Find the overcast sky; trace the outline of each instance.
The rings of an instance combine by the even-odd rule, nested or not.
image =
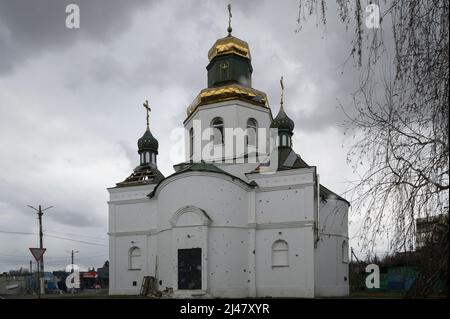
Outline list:
[[[173,172],[172,165],[184,160],[182,153],[173,155],[171,138],[186,117],[186,109],[201,89],[206,87],[207,52],[215,40],[226,35],[228,1],[200,1],[42,0],[36,1],[0,0],[0,272],[27,266],[31,256],[27,248],[38,245],[36,214],[27,205],[55,206],[44,214],[46,270],[61,269],[70,262],[68,250],[79,249],[75,262],[84,267],[93,265],[98,268],[107,258],[107,189],[127,177],[139,161],[136,142],[145,130],[145,113],[141,103],[147,98],[152,106],[151,130],[159,142],[159,169],[167,176]],[[233,34],[249,43],[252,56],[253,71],[253,87],[267,93],[274,116],[279,108],[279,78],[283,74],[285,85],[285,110],[295,122],[294,148],[308,164],[317,166],[322,184],[340,194],[345,191],[352,174],[345,161],[349,145],[340,126],[345,118],[338,105],[351,103],[350,94],[356,89],[358,74],[348,59],[352,36],[338,20],[334,6],[330,3],[327,28],[317,27],[315,17],[296,34],[298,1],[268,1],[233,1]],[[67,29],[65,7],[72,2],[80,6],[80,29]],[[74,239],[84,242],[77,242],[50,236]],[[34,234],[11,234],[4,231],[28,233]]]

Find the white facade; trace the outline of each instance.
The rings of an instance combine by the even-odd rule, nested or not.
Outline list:
[[[192,171],[171,175],[158,184],[110,188],[109,215],[110,257],[110,294],[139,294],[143,276],[154,276],[157,280],[159,289],[172,288],[179,294],[206,294],[216,297],[295,297],[346,296],[348,292],[348,226],[347,219],[348,203],[333,195],[321,200],[315,167],[286,170],[270,174],[250,173],[257,164],[216,164],[223,170],[231,174],[206,171]],[[178,253],[180,249],[201,248],[201,288],[193,290],[178,288]],[[258,118],[257,114],[251,114],[264,124],[264,117]],[[257,186],[251,186],[253,180]]]
[[[221,56],[211,56],[210,65],[228,59],[225,69],[230,80],[210,87],[184,122],[186,133],[186,162],[175,166],[176,173],[164,178],[156,167],[157,142],[148,130],[138,142],[139,154],[151,151],[155,158],[140,165],[127,180],[109,189],[109,214],[110,294],[139,294],[144,276],[154,276],[158,289],[172,288],[175,294],[185,296],[209,295],[215,297],[296,297],[347,296],[349,291],[348,272],[348,202],[319,184],[316,167],[307,165],[291,148],[290,140],[294,125],[281,108],[275,120],[266,101],[259,99],[259,91],[232,84],[233,68],[246,75],[249,80],[251,75],[250,55],[246,44],[230,35],[214,44],[218,46],[228,41],[229,46],[217,47],[217,54],[229,50]],[[234,139],[226,135],[223,141],[208,135],[201,140],[200,135],[218,123],[225,129],[245,131],[249,127],[258,129],[254,147],[227,149]],[[270,126],[277,127],[281,135],[274,137],[282,142],[270,153],[285,157],[271,174],[259,173],[260,162],[249,160],[248,155],[258,149],[263,154],[268,154],[270,149]],[[224,74],[210,72],[211,84]],[[242,67],[242,60],[249,65],[248,70]],[[225,152],[217,155],[218,148]],[[272,156],[270,164],[276,162]]]
[[[247,120],[254,119],[260,132],[259,136],[263,136],[265,130],[264,139],[256,141],[261,145],[263,144],[267,147],[262,152],[267,154],[270,146],[270,137],[268,129],[272,119],[270,109],[256,106],[244,101],[235,100],[233,101],[224,101],[203,106],[195,111],[188,118],[184,124],[186,132],[190,132],[194,127],[196,121],[202,133],[202,138],[197,139],[193,145],[194,159],[196,154],[200,158],[209,161],[219,160],[223,158],[227,161],[237,157],[242,159],[242,153],[232,149],[230,153],[227,153],[226,146],[234,144],[226,142],[227,136],[225,131],[224,134],[225,145],[214,146],[209,137],[214,131],[208,131],[210,124],[214,119],[219,118],[223,120],[225,128],[232,130],[238,138],[244,135],[236,135],[240,132],[244,133],[247,128]],[[185,134],[185,145],[186,159],[191,158],[191,148],[189,134]],[[210,157],[204,155],[211,154]],[[236,168],[240,171],[243,169]],[[235,141],[234,145],[238,144]]]

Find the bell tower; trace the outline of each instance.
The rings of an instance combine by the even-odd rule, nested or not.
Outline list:
[[[208,53],[208,58],[210,62],[206,68],[208,72],[208,88],[216,87],[229,84],[239,84],[246,87],[251,87],[251,75],[253,71],[251,63],[251,59],[249,47],[247,43],[233,36],[232,37],[231,16],[231,5],[228,6],[229,14],[228,36],[217,40]]]
[[[185,147],[186,153],[186,161],[191,162],[204,161],[225,164],[253,163],[253,159],[257,160],[261,154],[267,154],[269,142],[269,136],[267,131],[272,121],[272,116],[267,99],[267,94],[252,87],[252,59],[248,43],[232,35],[231,18],[231,6],[228,5],[228,35],[215,41],[208,52],[207,79],[207,87],[203,88],[187,109],[187,117],[183,123],[186,131]]]

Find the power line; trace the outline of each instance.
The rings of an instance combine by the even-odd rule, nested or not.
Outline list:
[[[53,238],[64,239],[62,240],[67,240],[75,242],[85,243],[86,244],[95,245],[99,246],[108,247],[108,245],[94,242],[90,242],[86,241],[73,239],[64,237],[57,236],[51,235],[45,235],[45,236]]]
[[[63,232],[51,230],[45,230],[44,233],[50,232],[51,233],[61,234],[66,235],[79,236],[88,238],[93,239],[103,240],[107,240],[107,238],[105,237],[99,237],[74,233]]]
[[[0,233],[15,234],[33,235],[36,235],[37,233],[21,232],[10,231],[0,230]]]
[[[65,240],[82,243],[86,244],[95,245],[99,246],[108,247],[108,245],[96,242],[92,242],[74,239],[73,238],[63,237],[53,235],[45,234],[46,237],[55,238]],[[36,235],[36,233],[18,232],[12,231],[8,231],[0,230],[0,233],[10,234],[27,235]]]

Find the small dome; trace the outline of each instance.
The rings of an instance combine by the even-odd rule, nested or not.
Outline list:
[[[286,131],[293,132],[294,128],[294,121],[288,117],[283,108],[280,108],[280,110],[278,114],[272,122],[270,126],[270,128],[277,128],[278,130],[282,130]]]
[[[233,36],[229,35],[223,38],[218,39],[208,52],[208,57],[210,61],[217,56],[219,56],[231,54],[235,54],[251,60],[250,52],[249,48],[248,43]]]
[[[157,152],[158,148],[158,142],[151,133],[148,127],[147,128],[143,136],[139,139],[137,143],[139,151],[148,150],[152,150]]]

